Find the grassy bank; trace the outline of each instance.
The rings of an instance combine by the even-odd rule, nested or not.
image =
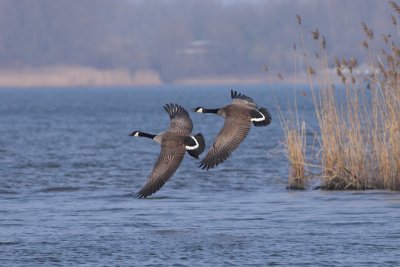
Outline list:
[[[296,106],[288,118],[282,118],[282,124],[286,134],[286,141],[287,153],[290,164],[289,188],[304,188],[308,181],[308,177],[318,177],[321,182],[321,188],[329,190],[348,190],[381,189],[400,190],[400,46],[392,35],[388,34],[377,35],[363,22],[360,27],[365,33],[365,37],[360,48],[365,50],[369,58],[365,69],[369,72],[361,71],[357,61],[354,57],[349,58],[329,57],[326,48],[326,39],[317,30],[310,33],[312,37],[318,46],[316,53],[309,52],[305,47],[303,30],[301,30],[302,50],[294,53],[302,57],[302,61],[307,71],[319,127],[315,137],[318,141],[317,149],[314,155],[306,154],[305,129],[308,122],[300,118]],[[397,21],[400,14],[400,6],[391,1],[390,3],[396,15],[391,16],[394,32],[399,33],[399,27]],[[344,92],[343,97],[339,97],[338,90],[333,84],[338,80],[342,83]],[[309,166],[317,167],[320,171],[316,173],[308,172]],[[336,74],[336,80],[330,76],[333,64]],[[301,17],[298,15],[298,23],[301,29]],[[374,47],[384,47],[377,51]],[[316,57],[310,57],[311,53]]]

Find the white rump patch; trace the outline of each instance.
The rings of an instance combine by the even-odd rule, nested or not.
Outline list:
[[[257,122],[264,121],[265,119],[265,118],[264,114],[258,111],[260,115],[261,113],[262,117],[260,118],[252,118],[251,121],[254,122],[252,121]]]
[[[188,150],[194,150],[198,148],[199,147],[199,143],[198,142],[194,136],[189,136],[195,141],[195,145],[193,146],[185,146],[185,149]]]

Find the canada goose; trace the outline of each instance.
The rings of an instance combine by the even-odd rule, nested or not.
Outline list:
[[[266,126],[270,124],[272,119],[270,113],[266,108],[262,107],[258,109],[256,103],[249,97],[231,90],[232,103],[222,108],[212,109],[207,109],[202,107],[198,107],[192,110],[199,113],[214,113],[225,118],[225,122],[223,126],[215,140],[213,145],[201,162],[199,166],[203,169],[209,169],[214,167],[221,163],[228,158],[232,151],[235,150],[247,135],[251,126],[251,122],[255,126]]]
[[[129,136],[140,137],[146,137],[152,139],[161,145],[161,151],[157,161],[146,183],[136,195],[139,198],[146,198],[157,191],[170,179],[177,169],[182,161],[186,150],[189,154],[189,155],[197,159],[200,154],[204,151],[205,145],[204,137],[200,132],[192,137],[191,133],[193,126],[192,121],[187,111],[181,106],[174,104],[166,104],[164,107],[170,118],[170,125],[167,131],[155,135],[137,131],[132,132]]]

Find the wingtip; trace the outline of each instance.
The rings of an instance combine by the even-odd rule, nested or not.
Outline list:
[[[169,108],[169,106],[170,104],[168,103],[164,105],[163,107],[167,112]]]
[[[141,194],[139,193],[136,193],[135,196],[137,199],[141,199],[145,197]]]
[[[205,169],[204,164],[204,162],[199,162],[201,163],[197,166],[203,170]]]
[[[208,171],[210,168],[210,166],[206,164],[204,164],[206,163],[202,161],[198,166],[200,168],[203,170],[204,170]]]
[[[144,193],[140,191],[136,193],[135,196],[137,199],[143,199],[147,197],[148,196],[150,195],[147,195]]]
[[[203,170],[208,171],[209,169],[204,166],[200,165],[199,164],[199,169],[200,167],[202,171]]]
[[[189,116],[189,115],[185,108],[178,104],[170,103],[168,103],[163,106],[165,110],[171,119],[177,116],[184,115]]]

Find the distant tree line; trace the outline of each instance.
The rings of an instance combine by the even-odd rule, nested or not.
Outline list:
[[[84,0],[80,1],[66,0],[0,0],[0,68],[13,69],[54,65],[74,65],[89,66],[102,69],[127,69],[134,72],[140,69],[149,69],[158,72],[163,80],[167,82],[182,78],[212,75],[246,75],[260,72],[262,64],[267,64],[269,68],[289,73],[293,68],[293,42],[299,42],[299,28],[296,22],[296,14],[301,14],[306,36],[317,27],[324,33],[328,41],[328,50],[335,54],[362,56],[358,47],[363,37],[361,26],[362,21],[384,33],[390,21],[384,18],[391,11],[385,1],[375,0],[325,0],[293,1],[289,0],[277,1],[239,1],[195,0],[191,1],[167,0],[114,0]]]

